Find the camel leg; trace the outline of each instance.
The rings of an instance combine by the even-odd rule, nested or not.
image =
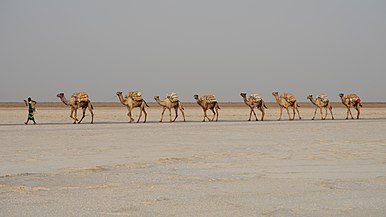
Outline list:
[[[289,120],[292,120],[290,115],[289,110],[290,109],[286,108],[289,118]]]
[[[184,111],[185,110],[180,108],[180,110],[182,114],[184,121],[185,123],[186,121]]]
[[[326,119],[324,117],[323,119],[322,107],[318,108],[320,109],[321,117],[322,120]]]
[[[171,112],[171,108],[168,108],[169,112],[170,121],[168,122],[172,122]]]
[[[172,122],[175,122],[178,116],[178,107],[174,107],[175,113],[175,117]]]
[[[147,113],[145,109],[145,107],[143,107],[143,111],[145,116],[143,124],[144,123],[146,123],[147,119]]]
[[[293,112],[293,116],[292,120],[294,120],[295,116],[295,107],[292,107]]]
[[[332,110],[332,106],[330,104],[329,108],[332,118],[333,121],[334,119],[334,118]]]
[[[214,108],[211,109],[211,110],[213,113],[213,114],[212,120],[213,122],[216,115],[216,111],[215,113]]]
[[[76,113],[77,109],[76,109],[72,107],[71,106],[71,111],[70,118],[72,118],[76,124],[76,120],[77,122],[78,120],[76,117]],[[73,115],[75,112],[75,116]]]
[[[75,121],[77,120],[73,117],[74,109],[72,107],[71,110],[70,118],[74,120]]]
[[[349,113],[349,109],[346,105],[347,116],[346,114],[346,119],[348,119]]]
[[[297,112],[299,119],[300,121],[301,119],[300,112],[299,111],[297,105],[295,108]]]
[[[181,103],[179,101],[178,103],[178,108],[181,112],[184,120],[185,123],[186,121],[184,111],[184,109]]]
[[[82,107],[82,117],[78,123],[79,125],[81,123],[85,116],[86,108],[87,107]]]
[[[204,113],[204,117],[203,122],[205,122],[205,118],[207,118],[209,122],[211,120],[208,118],[207,113],[205,109],[203,109]]]
[[[325,107],[325,114],[324,119],[325,121],[328,113],[328,109],[329,108]]]
[[[257,115],[256,114],[253,108],[252,111],[255,117],[256,121],[258,121]]]
[[[278,121],[280,121],[281,120],[283,107],[280,106],[280,113]]]
[[[137,122],[138,124],[142,115],[143,108],[141,105],[140,110],[139,117],[138,117]]]
[[[146,107],[142,106],[140,108],[140,112],[137,122],[138,124],[142,115],[142,111],[144,113],[145,117],[144,118],[144,122],[142,123],[146,123],[147,117],[147,111],[146,113],[145,108]]]
[[[360,108],[358,104],[355,108],[356,108],[357,112],[357,119],[359,119],[360,113]]]
[[[219,108],[215,107],[216,113],[216,123],[218,120],[219,114],[218,109]]]
[[[131,123],[135,120],[132,118],[132,112],[131,114],[132,108],[128,107],[128,114],[127,114],[129,118],[129,123]]]
[[[348,108],[349,113],[351,117],[351,119],[353,119],[352,112],[351,114],[351,110],[352,109]]]
[[[316,115],[317,110],[317,106],[314,111],[314,115],[312,119],[313,120],[314,120]]]
[[[251,107],[250,110],[250,115],[248,121],[251,121],[251,118],[253,109]]]
[[[76,124],[77,118],[77,109],[74,109],[74,120],[73,124]]]
[[[93,108],[91,104],[90,105],[89,103],[88,108],[91,114],[92,120],[91,119],[91,124],[93,124],[94,115],[93,110]]]
[[[162,122],[164,113],[166,109],[166,107],[163,107],[163,112],[162,110],[160,122]]]
[[[258,110],[260,110],[262,114],[261,121],[263,121],[264,120],[265,112],[264,108],[262,107]]]

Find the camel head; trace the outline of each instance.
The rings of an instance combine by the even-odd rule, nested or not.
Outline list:
[[[64,93],[58,93],[56,96],[59,98],[63,98],[64,97]]]
[[[342,93],[340,93],[339,96],[341,98],[345,95]]]
[[[118,96],[122,95],[122,91],[121,93],[120,91],[115,94]]]
[[[312,95],[308,95],[307,98],[308,100],[309,98],[309,100],[313,98],[313,96]]]
[[[198,95],[194,95],[194,99],[198,100],[199,99]]]
[[[246,97],[247,94],[244,92],[243,92],[239,94],[243,97]]]
[[[159,100],[161,98],[158,96],[154,96],[155,101],[156,100]]]
[[[274,96],[278,96],[278,92],[276,91],[271,94]]]

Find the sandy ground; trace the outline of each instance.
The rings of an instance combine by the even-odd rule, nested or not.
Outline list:
[[[278,107],[272,107],[267,111],[266,122],[247,122],[249,112],[246,107],[222,109],[219,123],[201,123],[202,111],[197,108],[186,108],[187,122],[159,123],[160,107],[149,108],[149,124],[128,124],[125,108],[113,108],[95,108],[95,125],[89,125],[90,116],[85,117],[85,124],[77,125],[70,124],[69,108],[40,108],[36,117],[39,125],[26,126],[22,124],[27,116],[27,108],[0,108],[0,216],[202,216],[264,216],[269,217],[290,216],[386,216],[386,108],[363,108],[362,120],[345,120],[345,111],[342,107],[334,110],[337,120],[311,121],[313,108],[301,108],[302,121],[277,121]]]

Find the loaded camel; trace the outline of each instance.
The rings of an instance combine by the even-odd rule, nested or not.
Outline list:
[[[281,120],[283,107],[284,108],[288,111],[287,112],[289,117],[289,120],[294,120],[295,114],[295,110],[297,111],[299,119],[301,120],[301,117],[299,113],[298,107],[300,107],[295,98],[293,94],[288,92],[283,92],[279,98],[278,92],[274,92],[271,94],[275,97],[276,101],[280,108],[280,116],[278,120]],[[289,111],[289,107],[292,107],[293,113],[293,117],[291,118]]]
[[[147,118],[147,112],[145,111],[145,107],[149,107],[145,100],[143,100],[143,99],[140,92],[139,92],[133,91],[135,92],[127,92],[125,97],[123,97],[122,92],[117,92],[116,94],[118,97],[122,105],[126,106],[128,110],[128,112],[127,114],[130,120],[129,122],[131,123],[135,120],[132,117],[131,110],[132,112],[133,108],[139,107],[140,109],[139,117],[138,118],[137,123],[139,122],[143,112],[145,116],[144,120],[144,124],[146,122]]]
[[[322,94],[322,95],[317,96],[315,100],[312,95],[310,95],[306,98],[308,99],[312,102],[311,103],[315,105],[315,109],[313,118],[311,119],[314,120],[315,118],[315,114],[316,116],[317,109],[320,109],[321,117],[322,120],[325,120],[328,112],[328,108],[332,117],[332,120],[334,120],[334,117],[332,111],[332,107],[330,102],[327,96],[327,95]],[[326,112],[324,118],[323,115],[322,110],[324,107]]]
[[[178,99],[177,95],[174,93],[170,93],[172,94],[167,94],[166,98],[162,101],[161,101],[159,96],[155,96],[154,98],[157,103],[164,108],[163,109],[161,116],[160,122],[162,122],[164,113],[167,108],[169,111],[170,122],[174,122],[177,119],[178,115],[178,108],[181,112],[185,123],[186,120],[185,119],[184,108],[181,103]],[[172,107],[175,111],[175,117],[172,121],[171,112]]]
[[[214,95],[207,96],[203,96],[199,97],[198,95],[194,95],[194,97],[199,106],[200,105],[204,112],[204,117],[203,122],[205,122],[205,118],[209,119],[207,120],[209,121],[213,121],[215,116],[216,116],[216,121],[217,123],[219,114],[218,110],[221,109],[218,104],[217,100],[215,99]],[[207,110],[210,109],[213,113],[213,117],[211,120],[207,115]]]
[[[339,96],[341,98],[342,102],[345,106],[347,109],[347,114],[346,119],[348,119],[348,115],[350,114],[352,120],[353,118],[352,114],[350,108],[350,107],[354,107],[357,111],[357,119],[359,119],[360,113],[360,107],[362,107],[361,101],[359,96],[358,95],[354,93],[350,94],[346,94],[340,93]]]
[[[77,120],[79,125],[80,124],[84,118],[85,116],[86,109],[88,108],[91,114],[92,119],[91,120],[91,124],[93,124],[94,115],[93,111],[93,107],[89,99],[88,100],[88,95],[84,92],[77,92],[73,93],[69,101],[65,98],[64,93],[60,93],[56,95],[66,106],[70,106],[71,110],[71,112],[70,117],[74,120],[73,124],[77,124]],[[77,112],[78,108],[82,108],[82,118],[78,121],[77,116]]]
[[[240,93],[241,97],[243,98],[244,102],[250,109],[250,115],[248,121],[252,120],[251,119],[252,113],[253,113],[256,119],[257,122],[258,120],[258,119],[254,110],[254,108],[256,108],[260,110],[262,114],[261,121],[263,121],[265,113],[265,107],[267,110],[267,108],[262,98],[261,98],[256,94],[252,94],[247,100],[246,93]]]

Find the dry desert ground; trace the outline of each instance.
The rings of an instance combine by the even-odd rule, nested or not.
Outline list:
[[[263,216],[267,217],[318,216],[353,216],[357,217],[386,216],[386,107],[369,106],[363,108],[361,120],[345,120],[345,110],[342,106],[333,110],[337,120],[321,120],[318,112],[316,120],[312,121],[313,108],[305,106],[299,109],[304,120],[287,121],[287,115],[283,114],[283,121],[277,122],[279,107],[270,104],[265,122],[247,122],[249,111],[246,106],[223,107],[220,113],[220,123],[202,123],[202,110],[196,106],[186,107],[186,123],[179,118],[176,123],[158,123],[161,110],[159,106],[151,106],[147,124],[128,124],[125,107],[95,107],[95,125],[89,125],[90,115],[86,117],[83,124],[73,126],[69,117],[69,107],[38,107],[36,118],[38,125],[24,125],[28,109],[21,107],[0,108],[0,215],[9,217],[32,216],[50,217],[55,216],[217,216]]]

